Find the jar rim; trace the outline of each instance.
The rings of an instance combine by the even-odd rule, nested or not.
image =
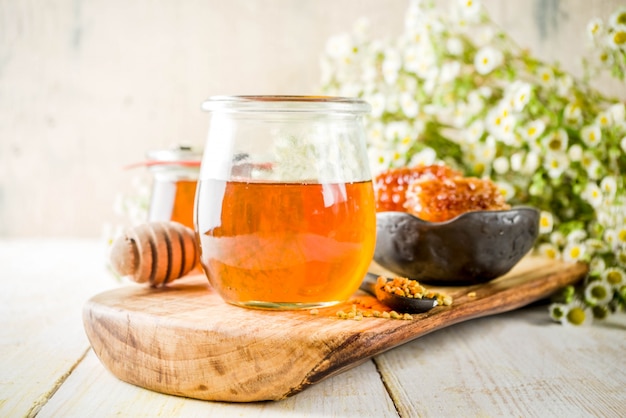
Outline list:
[[[322,112],[326,111],[356,114],[370,113],[371,107],[365,100],[355,98],[332,96],[309,96],[287,95],[234,95],[234,96],[222,95],[218,96],[212,96],[202,103],[202,110],[211,112],[216,111],[239,111],[262,112],[272,111],[275,112]]]

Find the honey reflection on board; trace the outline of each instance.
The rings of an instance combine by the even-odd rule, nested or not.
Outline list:
[[[276,304],[329,305],[347,300],[358,287],[366,272],[374,252],[376,228],[373,188],[370,181],[364,182],[325,184],[231,182],[212,180],[200,180],[198,187],[198,204],[197,221],[202,264],[212,284],[225,300],[235,304],[254,305],[256,301]]]

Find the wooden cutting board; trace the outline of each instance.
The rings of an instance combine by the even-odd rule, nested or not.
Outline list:
[[[350,311],[353,302],[321,310],[315,316],[309,311],[271,311],[247,309],[228,305],[212,290],[203,276],[197,275],[184,278],[161,289],[132,285],[105,292],[90,299],[84,307],[83,316],[85,330],[95,352],[105,367],[121,380],[158,392],[200,399],[243,402],[265,400],[278,400],[292,395],[328,377],[342,372],[378,354],[431,332],[462,321],[512,310],[544,298],[565,286],[576,282],[588,271],[584,264],[570,264],[539,258],[528,257],[522,260],[510,273],[487,284],[464,287],[438,288],[455,298],[452,306],[439,306],[424,314],[415,315],[413,320],[366,318],[360,321],[339,319],[336,314],[339,309]],[[364,304],[376,305],[374,298],[358,290],[354,299]]]

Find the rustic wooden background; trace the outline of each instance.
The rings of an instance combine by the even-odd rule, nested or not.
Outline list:
[[[128,191],[131,174],[120,167],[142,159],[146,151],[182,141],[202,147],[208,118],[200,110],[201,101],[212,94],[316,94],[319,82],[318,56],[329,36],[346,31],[359,16],[370,17],[374,35],[393,35],[400,32],[408,0],[231,0],[133,0],[0,0],[0,237],[59,236],[98,237],[104,223],[115,219],[112,208],[116,194]],[[529,48],[541,58],[561,62],[565,68],[580,74],[579,57],[586,43],[585,25],[594,16],[606,17],[624,0],[537,0],[518,2],[484,0],[495,21],[501,24],[521,45]],[[626,96],[623,83],[602,83],[602,88]]]

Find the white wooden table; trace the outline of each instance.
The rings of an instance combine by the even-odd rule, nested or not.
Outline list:
[[[482,416],[566,417],[588,416],[611,417],[626,416],[626,314],[615,316],[608,321],[581,329],[564,327],[550,322],[545,306],[536,306],[460,324],[435,332],[392,350],[342,374],[328,379],[284,401],[244,404],[233,404],[193,400],[155,393],[120,381],[105,369],[91,350],[83,329],[81,312],[84,302],[96,293],[122,285],[136,285],[116,281],[106,270],[104,244],[95,240],[61,239],[0,240],[0,319],[0,417],[36,416],[41,417],[191,417],[195,416],[278,417],[313,416],[351,417]]]

